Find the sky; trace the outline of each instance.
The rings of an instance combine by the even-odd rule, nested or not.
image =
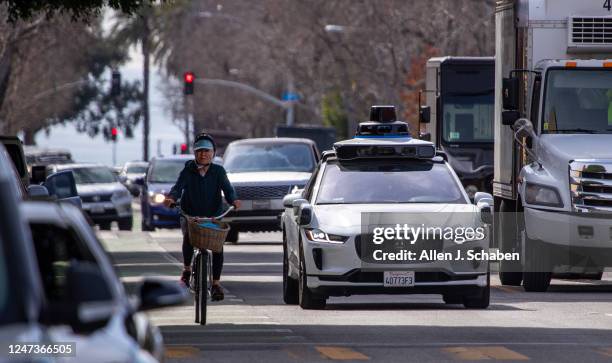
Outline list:
[[[36,146],[54,148],[61,148],[70,150],[75,161],[82,162],[95,162],[113,166],[112,142],[106,142],[101,134],[93,138],[77,132],[73,124],[57,125],[50,127],[50,132],[48,136],[42,131],[38,132],[35,137]],[[174,143],[180,143],[184,142],[184,136],[180,130],[172,121],[170,113],[165,111],[165,105],[162,93],[159,88],[162,83],[162,77],[160,69],[152,64],[150,80],[150,134],[149,138],[150,142],[149,151],[150,156],[155,156],[160,154],[167,155],[172,153],[172,147]],[[126,139],[120,131],[116,147],[116,165],[123,165],[126,161],[142,160],[143,154],[143,141],[142,120],[134,130],[134,138]],[[139,48],[133,48],[130,52],[131,60],[120,69],[123,80],[129,80],[142,79],[142,56],[139,52]],[[158,153],[158,142],[161,144]]]

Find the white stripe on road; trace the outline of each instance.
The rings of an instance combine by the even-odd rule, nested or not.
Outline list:
[[[197,333],[199,336],[203,333],[221,333],[225,334],[240,333],[293,333],[292,329],[279,329],[275,328],[269,329],[261,329],[243,328],[245,329],[235,328],[208,328],[204,327],[200,329],[198,326],[193,326],[195,327],[191,329],[183,328],[161,328],[162,333]]]

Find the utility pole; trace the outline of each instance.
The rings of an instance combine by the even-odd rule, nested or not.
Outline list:
[[[149,16],[146,12],[142,15],[143,19],[142,49],[144,61],[143,69],[144,67],[143,81],[143,98],[142,102],[143,106],[143,161],[149,161],[149,141],[150,125],[149,120],[150,116],[149,111],[149,91],[150,59],[150,31]]]

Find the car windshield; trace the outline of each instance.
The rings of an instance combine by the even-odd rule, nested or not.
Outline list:
[[[178,159],[174,160],[155,160],[152,165],[149,173],[148,180],[151,183],[174,183],[176,182],[181,171],[185,166],[187,160],[183,159]]]
[[[144,174],[146,171],[147,170],[147,166],[142,165],[135,165],[131,166],[128,166],[126,172],[129,173],[140,174]]]
[[[455,181],[450,171],[446,165],[424,161],[384,161],[368,162],[360,161],[358,162],[328,163],[325,169],[317,197],[316,204],[363,204],[396,203],[455,203],[464,204],[466,201],[459,186]]]
[[[456,143],[493,142],[494,93],[477,96],[455,95],[445,96],[443,110],[443,137],[446,142]]]
[[[542,133],[612,133],[612,70],[601,70],[557,69],[548,71],[548,78],[546,82],[546,88],[542,128]]]
[[[224,158],[224,166],[227,171],[231,173],[262,171],[281,171],[310,172],[314,169],[315,163],[314,157],[312,149],[308,144],[298,143],[289,143],[283,144],[279,143],[263,144],[245,144],[231,145],[226,151]]]
[[[101,167],[81,167],[72,169],[74,176],[76,184],[85,184],[108,183],[112,183],[116,181],[114,176],[108,167],[99,166]]]

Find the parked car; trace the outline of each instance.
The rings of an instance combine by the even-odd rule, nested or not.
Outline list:
[[[132,161],[127,163],[126,162],[119,175],[119,179],[121,183],[125,185],[126,187],[134,197],[138,197],[141,191],[141,186],[135,183],[135,179],[142,178],[145,176],[149,163],[142,161]]]
[[[232,227],[226,240],[237,243],[239,231],[269,231],[280,230],[279,218],[283,210],[282,198],[293,190],[303,188],[319,160],[319,155],[316,145],[312,140],[296,138],[260,138],[235,141],[229,144],[224,155],[223,164],[242,204],[241,209],[230,213],[226,219]]]
[[[168,193],[177,180],[180,173],[188,160],[193,160],[193,155],[183,155],[179,154],[165,157],[155,157],[151,159],[150,164],[145,177],[136,180],[142,187],[142,191],[140,199],[141,204],[142,218],[141,227],[142,231],[152,231],[156,228],[180,228],[179,215],[175,209],[171,209],[164,206],[163,202],[166,193]]]
[[[100,362],[155,362],[161,360],[163,352],[163,342],[158,330],[148,321],[142,311],[182,303],[186,298],[184,289],[173,283],[145,280],[139,288],[140,296],[136,299],[129,299],[114,271],[108,257],[79,209],[68,203],[61,203],[22,201],[19,197],[19,179],[4,147],[0,145],[0,252],[0,312],[0,342],[53,344],[76,343],[70,349],[76,349],[75,361]],[[53,362],[57,360],[49,357],[44,362]],[[25,362],[33,357],[22,356]]]
[[[131,230],[133,222],[133,214],[131,205],[132,199],[128,191],[113,175],[108,167],[100,164],[63,164],[48,166],[48,172],[55,172],[65,170],[72,170],[76,183],[78,193],[81,198],[84,212],[88,215],[95,224],[99,225],[101,230],[110,230],[112,221],[117,222],[120,230]]]

